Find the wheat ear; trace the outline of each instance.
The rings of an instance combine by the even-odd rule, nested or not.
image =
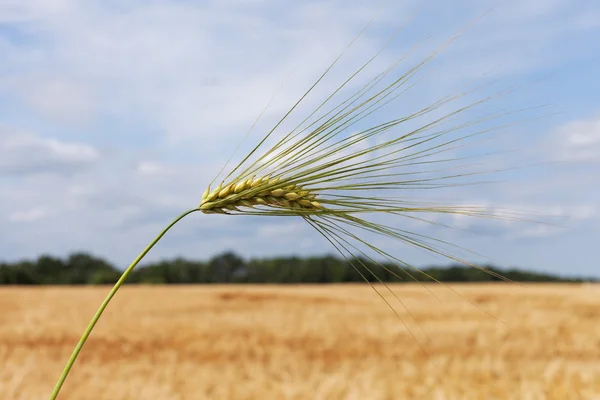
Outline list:
[[[258,156],[266,142],[283,122],[330,71],[349,47],[334,62],[247,156],[212,190],[209,184],[199,205],[183,213],[164,229],[124,272],[101,305],[76,346],[49,399],[55,400],[80,351],[106,307],[137,264],[173,225],[196,210],[208,214],[283,216],[301,217],[333,245],[368,283],[369,275],[379,279],[361,259],[383,258],[395,265],[399,272],[418,282],[417,274],[426,274],[402,260],[362,239],[361,234],[377,234],[470,265],[465,261],[452,255],[452,250],[465,250],[450,243],[400,228],[394,219],[415,220],[445,226],[422,215],[453,215],[524,220],[527,215],[509,210],[491,210],[485,207],[457,205],[411,199],[409,192],[472,184],[461,180],[498,170],[463,172],[461,162],[470,158],[453,156],[452,152],[465,146],[466,141],[520,122],[503,122],[505,118],[523,111],[487,114],[474,120],[460,121],[462,116],[496,98],[510,94],[513,89],[482,96],[465,104],[464,100],[477,92],[476,88],[452,93],[418,110],[364,127],[362,123],[401,96],[407,94],[426,73],[426,67],[462,33],[463,29],[424,58],[394,76],[404,59],[404,55],[361,85],[349,89],[349,85],[381,53],[381,49],[338,87],[295,128]],[[347,88],[353,92],[334,106],[330,106],[331,101]],[[374,218],[382,215],[389,221],[384,224]],[[403,129],[410,122],[416,122],[415,126]],[[362,35],[363,30],[352,42]]]
[[[234,181],[225,185],[221,184],[215,189],[211,191],[209,186],[203,195],[199,208],[205,213],[221,213],[228,214],[227,210],[232,211],[240,211],[240,207],[254,208],[256,206],[267,206],[287,209],[322,210],[322,205],[315,200],[317,196],[309,190],[303,190],[300,186],[287,182],[279,177],[271,177],[268,175],[257,178],[253,177],[238,182]]]

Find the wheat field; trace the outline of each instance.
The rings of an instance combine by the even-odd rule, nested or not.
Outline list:
[[[127,286],[115,298],[85,346],[62,391],[60,399],[370,399],[600,399],[600,285],[584,284],[562,285],[518,285],[517,284],[451,285],[458,294],[440,285],[391,285],[398,299],[382,286],[377,287],[398,315],[367,285],[279,286]],[[105,287],[0,287],[0,399],[46,399],[80,334],[109,288]]]

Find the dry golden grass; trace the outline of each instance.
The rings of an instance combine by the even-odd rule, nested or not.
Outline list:
[[[384,293],[423,344],[424,352],[397,317],[367,285],[279,287],[244,286],[126,287],[117,295],[84,348],[59,397],[67,399],[393,399],[600,399],[600,285],[528,285],[497,284],[493,285],[453,285],[465,298],[461,298],[440,286],[429,286],[441,301],[418,285],[392,286],[419,324],[410,323],[410,317],[392,295]],[[46,399],[85,325],[106,293],[107,287],[81,288],[0,288],[0,391],[2,399]],[[419,325],[431,339],[427,344]],[[482,310],[487,311],[506,322],[492,318]]]

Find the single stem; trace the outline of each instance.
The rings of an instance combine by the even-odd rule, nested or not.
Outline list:
[[[159,234],[137,257],[123,273],[96,312],[80,339],[55,386],[49,400],[55,400],[57,397],[63,384],[84,344],[110,301],[135,267],[152,248],[166,233],[169,229],[186,216],[200,209],[194,208],[183,213],[175,219],[165,228]]]

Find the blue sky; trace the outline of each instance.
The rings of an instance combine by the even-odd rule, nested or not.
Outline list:
[[[503,131],[490,149],[515,151],[509,155],[485,161],[506,166],[540,163],[544,165],[502,175],[502,183],[435,193],[436,198],[493,206],[523,208],[559,218],[561,227],[459,219],[446,220],[461,230],[410,227],[482,253],[502,265],[524,267],[549,272],[600,276],[596,247],[600,239],[600,96],[600,3],[574,0],[417,2],[409,1],[386,2],[379,12],[364,1],[278,2],[266,1],[7,1],[0,3],[0,258],[10,261],[46,253],[61,256],[77,250],[89,251],[121,265],[127,264],[172,217],[198,203],[201,194],[272,96],[276,97],[249,140],[255,142],[280,117],[373,17],[373,24],[336,67],[331,79],[320,85],[299,111],[312,109],[334,84],[375,53],[401,24],[407,25],[373,66],[382,69],[418,42],[414,58],[424,55],[492,6],[497,7],[446,49],[413,96],[400,100],[388,114],[418,102],[424,104],[481,79],[500,79],[504,85],[525,85],[514,98],[493,101],[498,110],[545,104],[551,116]],[[184,221],[149,255],[148,259],[182,256],[202,260],[228,249],[249,256],[334,253],[327,242],[300,220],[197,215]],[[445,261],[393,243],[383,243],[414,264]]]

